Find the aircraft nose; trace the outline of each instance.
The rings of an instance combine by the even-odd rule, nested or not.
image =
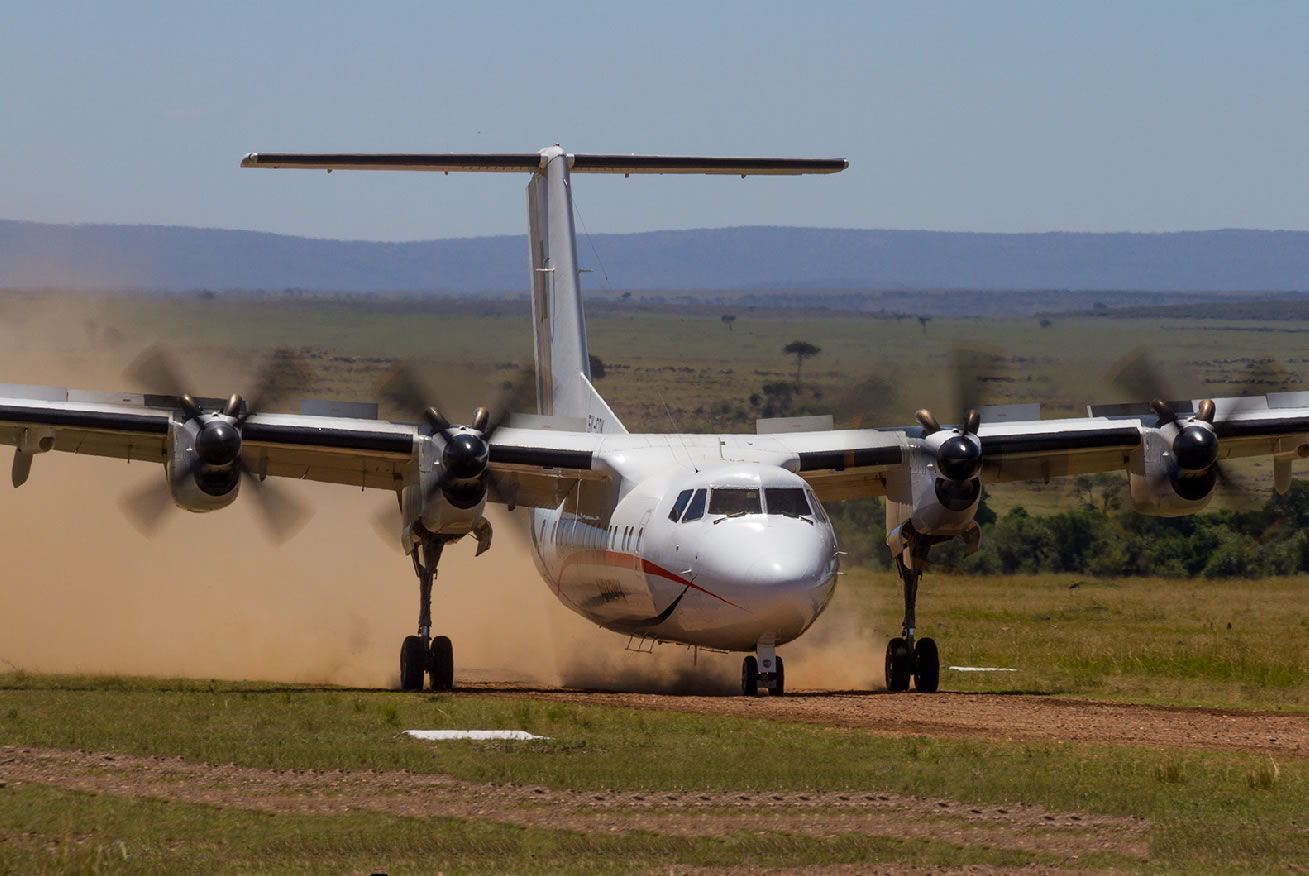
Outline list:
[[[765,524],[751,520],[725,520],[715,535],[716,550],[700,556],[695,566],[697,581],[712,581],[717,590],[748,613],[752,627],[775,634],[780,642],[796,637],[808,627],[821,611],[831,595],[837,569],[835,545],[829,531],[800,518],[771,519]]]

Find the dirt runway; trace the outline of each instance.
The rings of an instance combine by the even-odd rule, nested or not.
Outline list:
[[[474,684],[469,688],[500,696],[736,716],[860,728],[883,735],[911,735],[1045,741],[1231,751],[1300,759],[1309,758],[1309,713],[1286,713],[1120,704],[1029,695],[942,693],[927,695],[874,692],[799,691],[780,698],[755,698],[533,689]]]

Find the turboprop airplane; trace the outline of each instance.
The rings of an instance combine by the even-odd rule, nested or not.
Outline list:
[[[299,414],[259,412],[267,387],[261,379],[249,398],[193,399],[168,367],[144,365],[137,372],[168,384],[161,395],[95,393],[48,387],[0,386],[0,440],[15,447],[13,483],[26,481],[35,455],[52,450],[163,463],[166,489],[135,499],[140,518],[151,521],[170,504],[201,513],[231,505],[245,479],[275,528],[294,516],[294,502],[268,478],[305,479],[392,491],[401,509],[399,535],[412,561],[420,593],[417,632],[402,641],[400,687],[450,689],[455,681],[452,643],[432,630],[431,598],[438,565],[446,546],[471,534],[483,551],[491,541],[485,506],[495,501],[530,513],[531,555],[546,584],[566,606],[604,628],[647,641],[742,652],[742,694],[785,692],[784,662],[775,649],[803,634],[829,604],[837,580],[839,550],[822,502],[884,495],[888,540],[902,584],[905,608],[901,634],[887,644],[884,667],[888,690],[936,691],[941,663],[934,640],[916,637],[916,594],[931,546],[957,537],[976,550],[980,532],[974,519],[983,479],[1000,482],[1126,469],[1134,503],[1144,513],[1169,516],[1194,513],[1207,505],[1226,458],[1272,455],[1276,490],[1289,488],[1292,460],[1309,455],[1309,393],[1272,393],[1257,397],[1147,402],[1088,410],[1088,417],[1043,421],[1035,407],[968,409],[958,425],[943,425],[925,409],[911,428],[838,430],[812,421],[760,422],[759,435],[629,434],[591,383],[571,202],[573,173],[807,174],[841,172],[845,160],[569,154],[557,145],[532,154],[248,154],[242,167],[526,173],[537,413],[509,421],[480,407],[463,426],[429,405],[418,424],[377,421],[375,407],[304,403]]]

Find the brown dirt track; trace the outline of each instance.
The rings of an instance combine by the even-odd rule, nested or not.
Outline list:
[[[266,770],[232,765],[195,764],[184,760],[32,747],[0,746],[0,784],[30,782],[93,793],[151,798],[276,813],[332,815],[364,809],[411,817],[458,817],[534,827],[592,832],[644,831],[680,836],[715,836],[738,831],[770,832],[781,831],[819,837],[851,832],[930,839],[1065,856],[1107,851],[1130,856],[1146,855],[1148,823],[1143,819],[1053,811],[1032,805],[972,806],[955,801],[879,793],[573,791],[534,786],[478,784],[444,776],[395,771]]]
[[[1120,704],[1029,695],[942,693],[928,695],[869,692],[794,692],[780,698],[681,696],[631,693],[531,690],[488,686],[484,690],[501,696],[713,714],[862,728],[878,734],[984,738],[1006,740],[1038,740],[1166,748],[1202,749],[1264,754],[1290,758],[1309,759],[1309,713],[1286,713]]]
[[[525,785],[473,783],[449,776],[373,770],[273,770],[163,758],[21,746],[0,746],[0,786],[29,782],[113,796],[137,796],[274,813],[333,814],[362,810],[412,817],[450,817],[587,833],[643,832],[683,836],[786,832],[822,838],[850,833],[944,841],[962,847],[984,847],[1060,857],[1073,866],[1082,857],[1105,852],[1148,863],[1150,824],[1146,819],[1047,809],[1031,805],[974,805],[957,800],[891,794],[872,789],[855,792],[679,792],[581,791]],[[944,693],[933,695],[799,691],[782,698],[744,698],[591,691],[486,683],[461,686],[468,693],[505,698],[704,713],[858,728],[880,734],[1047,741],[1246,752],[1301,759],[1309,758],[1309,715],[1117,704],[1026,695]],[[820,873],[869,872],[893,874],[1010,872],[989,867],[929,869],[893,865],[873,868],[815,867],[795,871]],[[1065,872],[1057,866],[1030,865],[1022,873]]]

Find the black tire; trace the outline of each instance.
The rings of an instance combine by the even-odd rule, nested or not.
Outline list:
[[[914,685],[917,691],[925,693],[933,693],[938,691],[940,667],[938,649],[933,639],[925,638],[917,641],[915,648]]]
[[[899,637],[890,640],[887,646],[885,664],[885,680],[887,690],[893,692],[902,692],[908,690],[912,671],[912,655],[905,640]]]
[[[431,675],[431,689],[435,691],[453,690],[453,657],[451,640],[445,636],[438,636],[433,639],[431,644],[429,670]]]
[[[742,670],[741,691],[744,696],[753,697],[758,695],[758,684],[759,680],[758,665],[756,657],[752,655],[744,657]]]
[[[771,696],[782,696],[785,694],[784,675],[784,663],[781,656],[777,656],[775,659],[776,668],[775,673],[774,685],[771,691]]]
[[[401,651],[400,660],[400,686],[402,690],[409,691],[421,690],[424,684],[427,656],[422,640],[417,636],[409,636],[404,639]]]

